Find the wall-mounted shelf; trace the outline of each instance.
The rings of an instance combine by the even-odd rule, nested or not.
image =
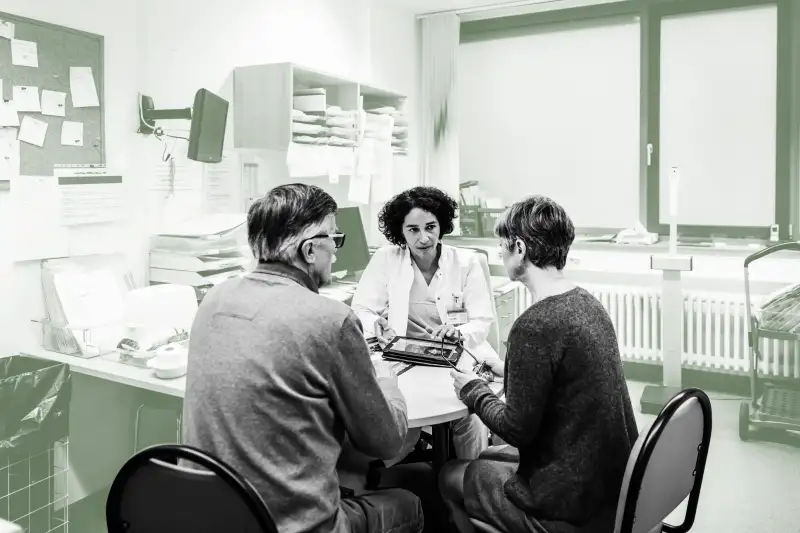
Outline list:
[[[288,150],[294,134],[293,113],[295,106],[295,93],[311,89],[325,89],[325,103],[321,111],[330,106],[336,106],[345,111],[373,110],[379,108],[393,108],[400,119],[398,134],[407,136],[405,113],[407,97],[397,93],[310,69],[291,63],[275,63],[234,68],[234,147],[247,149]],[[302,109],[311,114],[317,113],[316,108],[310,111]]]

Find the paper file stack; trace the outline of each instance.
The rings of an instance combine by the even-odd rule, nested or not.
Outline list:
[[[202,216],[184,221],[179,226],[171,228],[151,237],[150,260],[150,285],[169,284],[186,285],[194,287],[199,303],[207,292],[212,287],[234,276],[240,276],[251,270],[253,262],[252,256],[247,245],[245,216],[237,214],[216,214]]]

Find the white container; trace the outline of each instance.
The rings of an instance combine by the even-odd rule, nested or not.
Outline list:
[[[147,367],[153,369],[157,377],[161,379],[173,379],[181,377],[186,374],[188,365],[188,352],[185,346],[171,344],[159,348],[155,357],[147,361]]]

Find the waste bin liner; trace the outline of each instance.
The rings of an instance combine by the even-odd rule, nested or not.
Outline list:
[[[27,356],[19,355],[0,359],[0,465],[10,457],[30,454],[51,447],[55,442],[68,436],[69,426],[69,407],[71,398],[72,384],[70,370],[68,365]]]

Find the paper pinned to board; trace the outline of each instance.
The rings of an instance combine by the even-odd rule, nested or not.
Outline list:
[[[12,64],[18,66],[23,66],[35,68],[38,68],[38,49],[36,42],[16,39],[11,39],[11,46]]]
[[[4,128],[0,128],[0,179],[5,180],[9,180],[19,176],[20,168],[20,151],[19,142],[16,135],[16,130]]]
[[[44,146],[48,125],[48,123],[34,118],[30,116],[24,116],[19,131],[18,140],[40,147]]]
[[[13,101],[9,101],[7,102],[0,99],[0,128],[13,127],[19,127],[20,123],[18,113]]]
[[[61,144],[65,146],[83,146],[84,126],[82,122],[66,121],[62,122]]]
[[[0,20],[0,38],[3,38],[11,40],[15,38],[15,24],[9,21]]]
[[[64,117],[66,109],[66,93],[62,92],[46,90],[42,90],[41,97],[41,113],[44,115]]]
[[[70,88],[73,107],[77,108],[86,107],[99,107],[99,101],[96,86],[91,67],[70,67]]]
[[[41,111],[39,93],[38,87],[34,86],[21,86],[15,85],[13,88],[13,102],[15,107],[18,112],[35,112],[37,113]]]

